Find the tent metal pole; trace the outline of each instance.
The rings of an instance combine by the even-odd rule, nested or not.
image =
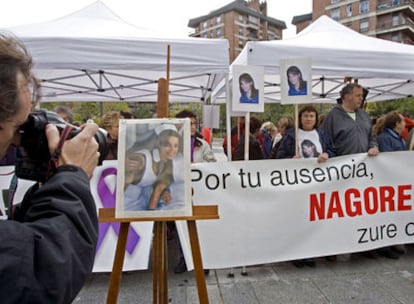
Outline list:
[[[226,97],[226,127],[227,147],[227,157],[228,161],[232,161],[231,151],[232,153],[231,146],[231,109],[230,104],[231,100],[230,97],[229,78],[229,73],[227,73],[225,77]]]

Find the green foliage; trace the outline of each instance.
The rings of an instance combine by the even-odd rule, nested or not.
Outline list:
[[[408,97],[410,98],[397,99],[388,101],[374,102],[368,103],[366,111],[370,114],[371,117],[378,117],[387,113],[394,110],[398,110],[399,112],[407,114],[411,117],[414,117],[414,97]]]

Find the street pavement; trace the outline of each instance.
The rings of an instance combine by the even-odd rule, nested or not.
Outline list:
[[[221,269],[211,270],[206,280],[209,299],[209,303],[216,304],[322,304],[328,303],[339,304],[414,304],[414,245],[406,245],[407,253],[400,256],[399,260],[388,259],[380,256],[373,258],[360,253],[353,253],[348,261],[329,261],[323,257],[317,258],[315,267],[296,268],[290,261],[285,262],[251,266],[247,267],[247,275],[242,275],[242,268],[233,269],[234,277],[229,277],[230,269]],[[175,274],[172,270],[177,262],[177,251],[176,240],[173,234],[168,243],[168,289],[169,303],[184,304],[199,303],[194,273],[193,271],[180,274]],[[143,271],[124,272],[121,279],[121,284],[117,303],[152,303],[152,273],[151,269]],[[95,273],[90,275],[85,285],[73,302],[77,304],[85,303],[105,303],[109,284],[110,273]],[[219,141],[214,141],[213,148],[219,160],[225,160]]]
[[[241,268],[234,269],[234,277],[229,277],[230,269],[211,270],[206,279],[209,303],[216,304],[322,304],[328,303],[339,304],[414,304],[414,245],[408,245],[406,254],[395,260],[378,257],[374,259],[365,257],[361,254],[352,254],[350,261],[328,261],[324,258],[317,258],[315,267],[296,268],[291,262],[286,262],[252,266],[246,267],[247,275],[241,275]],[[150,270],[142,271],[124,272],[121,279],[121,285],[118,297],[118,303],[152,303],[152,274]],[[184,304],[199,303],[194,273],[193,271],[180,274],[175,274],[172,270],[177,259],[170,255],[169,261],[168,288],[169,303]],[[110,273],[96,273],[91,275],[73,303],[105,303],[109,284]],[[175,246],[169,243],[168,248]]]

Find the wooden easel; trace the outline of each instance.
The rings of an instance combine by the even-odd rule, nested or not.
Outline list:
[[[120,284],[130,223],[136,221],[154,221],[153,261],[153,304],[168,304],[167,259],[167,252],[166,223],[168,221],[186,220],[187,222],[194,265],[194,269],[200,303],[205,304],[209,303],[203,268],[196,224],[195,220],[218,219],[218,206],[193,206],[193,215],[188,217],[184,216],[153,218],[115,218],[115,209],[111,208],[99,208],[99,222],[120,222],[120,227],[114,260],[107,297],[107,304],[117,303]]]

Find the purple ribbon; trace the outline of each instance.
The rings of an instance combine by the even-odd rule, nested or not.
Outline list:
[[[108,168],[103,170],[99,178],[98,183],[98,187],[97,191],[104,208],[115,208],[116,196],[116,186],[113,194],[110,190],[106,184],[105,179],[108,175],[117,175],[117,168]],[[111,223],[99,223],[99,232],[98,241],[96,249],[97,253],[107,233],[108,229],[112,226],[117,236],[119,235],[120,223],[118,222]],[[132,254],[136,247],[139,241],[140,237],[138,233],[129,225],[127,244],[126,249],[129,254]]]

